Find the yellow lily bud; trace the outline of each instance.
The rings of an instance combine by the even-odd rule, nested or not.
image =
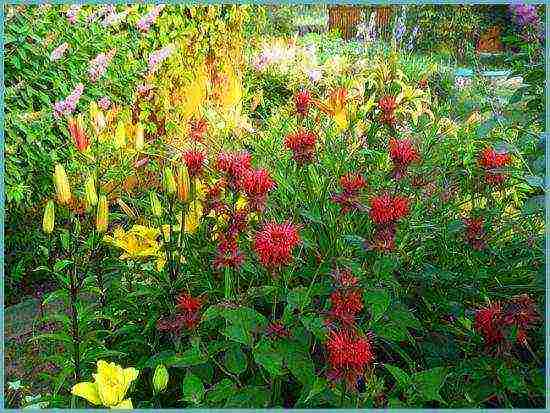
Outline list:
[[[125,126],[123,122],[119,121],[116,127],[115,132],[115,144],[117,148],[118,149],[122,148],[126,146],[126,135]]]
[[[161,217],[162,215],[162,207],[160,202],[155,192],[150,192],[150,204],[153,215],[157,217]]]
[[[104,233],[107,231],[108,223],[108,203],[107,198],[104,194],[99,197],[96,219],[96,230],[100,233]]]
[[[97,195],[95,183],[95,179],[93,174],[91,174],[87,179],[85,183],[85,195],[87,208],[91,208],[91,207],[96,205],[98,201],[98,197]]]
[[[44,211],[43,222],[43,231],[48,235],[52,233],[54,228],[55,220],[55,205],[53,201],[54,200],[49,200],[46,206]]]
[[[144,144],[144,129],[143,124],[139,123],[136,128],[135,137],[135,149],[139,151],[143,150]]]
[[[154,392],[157,394],[162,392],[166,390],[169,378],[169,374],[165,366],[159,363],[156,368],[153,377],[153,382]]]
[[[163,181],[164,187],[166,192],[171,195],[176,193],[176,184],[171,167],[165,167],[164,172]]]
[[[71,192],[69,183],[68,178],[64,169],[62,165],[56,164],[55,166],[53,179],[56,190],[57,199],[60,204],[68,204],[71,198]]]
[[[178,168],[177,179],[177,189],[178,199],[183,202],[187,202],[188,200],[190,184],[190,181],[187,168],[184,164],[180,164]]]

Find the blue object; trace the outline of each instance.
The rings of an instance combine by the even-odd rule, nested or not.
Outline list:
[[[455,71],[455,76],[458,77],[472,77],[473,75],[473,70],[469,68],[457,68]]]

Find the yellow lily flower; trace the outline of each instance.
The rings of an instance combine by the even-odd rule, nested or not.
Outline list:
[[[339,132],[346,129],[349,123],[347,109],[347,104],[349,101],[347,94],[347,90],[344,88],[338,88],[331,93],[327,102],[325,103],[315,100],[312,101],[321,111],[333,117],[334,120],[338,127]]]
[[[139,376],[139,371],[133,368],[124,369],[120,366],[114,363],[108,363],[100,359],[97,363],[97,373],[93,374],[94,382],[82,382],[74,385],[71,390],[72,394],[85,399],[93,405],[101,405],[109,408],[128,409],[134,408],[130,399],[125,399],[128,390],[131,384]]]
[[[161,245],[157,240],[161,232],[156,228],[151,228],[140,225],[134,225],[131,229],[126,232],[120,227],[116,228],[112,236],[105,236],[104,241],[114,246],[123,250],[124,252],[120,257],[121,260],[130,259],[134,260],[138,259],[157,258],[157,269],[159,270],[163,268],[165,260],[164,254],[161,249]]]
[[[438,133],[449,136],[456,137],[457,135],[458,127],[455,122],[448,118],[441,118],[438,123]]]

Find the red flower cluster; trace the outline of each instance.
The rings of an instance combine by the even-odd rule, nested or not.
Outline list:
[[[311,96],[308,90],[300,90],[296,95],[294,99],[295,100],[296,110],[299,116],[307,116],[311,103]]]
[[[290,336],[290,331],[280,322],[272,322],[267,326],[266,330],[266,334],[268,337],[279,338],[285,338]]]
[[[409,200],[401,196],[392,196],[386,193],[372,199],[371,202],[370,216],[376,226],[372,241],[365,243],[365,249],[374,249],[378,251],[390,251],[395,249],[396,221],[406,216],[409,212]]]
[[[193,297],[188,293],[182,293],[178,298],[176,306],[179,313],[159,319],[157,323],[157,329],[162,332],[170,332],[179,335],[181,331],[184,327],[190,330],[195,328],[200,321],[200,313],[203,303],[201,299]]]
[[[220,181],[205,190],[204,212],[205,215],[208,215],[213,210],[217,213],[221,213],[226,206],[222,199],[223,191],[225,187],[225,181]]]
[[[352,173],[348,173],[340,178],[340,184],[343,188],[343,192],[336,194],[332,197],[332,200],[340,205],[342,213],[346,213],[352,210],[362,209],[358,199],[360,190],[366,186],[366,181],[362,175]]]
[[[197,150],[194,149],[186,151],[183,155],[184,161],[188,170],[188,173],[191,178],[193,178],[201,175],[205,163],[206,155],[204,152]]]
[[[511,163],[511,157],[509,153],[501,152],[500,153],[491,148],[487,147],[481,153],[479,158],[479,162],[481,166],[485,171],[486,182],[490,184],[500,184],[506,179],[506,175],[501,173],[494,172],[491,170],[496,169],[503,168]]]
[[[300,238],[297,230],[295,226],[288,222],[280,224],[273,222],[265,224],[262,228],[256,235],[253,244],[253,248],[258,256],[261,263],[268,269],[274,269],[290,263],[292,259],[292,250],[300,243]]]
[[[496,302],[491,305],[477,310],[475,317],[475,322],[474,327],[484,338],[487,346],[502,345],[508,344],[505,339],[509,336],[510,329],[515,328],[517,333],[515,341],[523,345],[527,344],[527,330],[532,329],[534,325],[540,318],[534,302],[528,295],[524,294],[513,298],[504,304]]]
[[[183,293],[178,297],[178,301],[176,306],[180,311],[184,319],[184,324],[188,329],[192,329],[196,327],[200,320],[200,316],[199,312],[202,307],[203,303],[201,299],[193,297],[188,293]]]
[[[217,249],[217,255],[214,261],[214,266],[216,269],[229,268],[239,268],[242,264],[244,260],[243,254],[239,251],[237,243],[236,237],[232,236],[227,236],[221,235],[220,238]]]
[[[391,96],[383,96],[379,101],[378,106],[381,112],[380,117],[381,122],[390,126],[394,125],[396,121],[395,117],[394,112],[397,106],[395,97]]]
[[[244,175],[251,167],[251,156],[248,152],[244,151],[239,153],[233,153],[221,152],[218,156],[216,163],[216,167],[218,171],[223,172],[227,175],[229,187],[234,190],[239,189],[239,184]]]
[[[406,216],[409,212],[409,201],[407,198],[400,196],[392,196],[386,193],[376,197],[371,200],[371,205],[370,216],[376,225],[380,225],[393,223]]]
[[[419,160],[420,158],[418,153],[410,140],[406,139],[399,140],[392,138],[389,141],[389,154],[391,159],[394,164],[394,169],[391,175],[396,179],[401,179],[406,172],[406,168],[412,163]]]
[[[245,172],[241,181],[241,187],[245,193],[248,199],[249,206],[251,210],[260,212],[264,210],[267,202],[267,194],[270,190],[274,189],[276,185],[267,170],[263,169],[252,169],[246,172]]]
[[[68,126],[71,138],[72,138],[78,151],[83,152],[88,148],[90,144],[90,140],[86,134],[82,123],[77,120],[71,117],[68,121]]]
[[[331,317],[341,322],[345,326],[353,325],[358,313],[362,311],[363,307],[363,300],[361,291],[358,289],[351,289],[342,289],[334,291],[330,296],[331,306],[329,313]]]
[[[192,120],[189,124],[190,132],[190,136],[193,141],[198,142],[203,142],[203,138],[207,130],[207,124],[205,120],[203,119],[199,119],[197,120]]]
[[[357,286],[359,279],[353,275],[353,273],[348,269],[338,270],[334,271],[332,275],[334,278],[335,282],[338,287],[348,288]]]
[[[313,162],[315,153],[315,145],[317,138],[315,134],[308,131],[302,130],[289,135],[285,138],[284,145],[293,152],[293,158],[298,165],[301,166]]]
[[[466,227],[466,242],[470,245],[476,250],[480,251],[484,249],[486,245],[485,239],[484,222],[483,218],[468,218],[463,221]]]
[[[370,364],[374,360],[374,356],[371,343],[368,338],[359,335],[355,332],[348,330],[341,330],[339,331],[332,331],[329,336],[326,346],[328,351],[328,361],[331,369],[329,376],[335,379],[345,379],[349,387],[354,387],[358,379],[363,373],[366,366]]]

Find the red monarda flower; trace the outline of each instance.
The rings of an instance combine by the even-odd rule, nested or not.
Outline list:
[[[484,228],[484,220],[481,216],[481,218],[468,218],[464,219],[464,223],[466,227],[466,242],[472,246],[475,249],[479,251],[484,249],[486,245],[484,239],[485,235]]]
[[[264,210],[266,205],[268,192],[275,188],[276,184],[270,176],[269,172],[264,169],[252,169],[246,172],[245,172],[241,181],[241,187],[247,196],[251,210],[260,212]]]
[[[335,270],[332,274],[333,277],[337,286],[345,288],[354,287],[358,285],[359,279],[353,275],[353,273],[348,269],[344,269],[340,270]]]
[[[383,96],[379,101],[378,106],[381,112],[380,116],[382,123],[389,125],[395,124],[395,119],[394,112],[397,106],[395,97],[391,96]]]
[[[289,337],[290,335],[290,331],[280,322],[274,322],[269,324],[266,328],[266,335],[269,337],[278,338],[282,338]]]
[[[297,230],[295,226],[287,222],[280,224],[273,222],[265,224],[262,228],[256,235],[253,243],[253,247],[261,263],[268,269],[274,269],[290,263],[292,259],[292,250],[300,243],[300,238]]]
[[[393,175],[396,179],[400,179],[404,174],[406,169],[411,163],[419,160],[420,158],[418,153],[410,140],[406,139],[399,140],[392,138],[389,141],[389,154],[391,159],[394,164],[394,168]]]
[[[493,149],[488,147],[481,152],[479,159],[479,162],[482,168],[485,170],[487,183],[492,184],[499,184],[503,182],[506,178],[505,174],[494,172],[491,170],[502,168],[510,164],[511,162],[511,157],[509,153],[503,152],[497,152]]]
[[[285,138],[284,145],[293,152],[293,158],[297,164],[301,166],[314,161],[316,136],[313,132],[302,130],[289,135]]]
[[[192,140],[198,142],[202,142],[203,140],[204,134],[206,133],[207,129],[207,124],[205,120],[203,119],[199,119],[197,120],[192,120],[189,124],[190,132],[190,136]]]
[[[375,224],[386,224],[393,223],[406,216],[409,212],[409,201],[407,198],[400,196],[392,196],[388,194],[383,194],[372,199],[371,202],[370,216]]]
[[[337,378],[344,378],[349,385],[354,386],[357,380],[363,373],[366,366],[374,361],[374,356],[371,343],[368,338],[359,336],[354,332],[347,330],[332,331],[329,336],[326,346],[328,353],[328,362],[331,369],[330,376]]]
[[[216,168],[218,171],[226,173],[229,181],[228,184],[231,189],[238,189],[239,183],[244,175],[251,167],[251,156],[248,152],[244,151],[239,153],[231,153],[223,152],[219,154],[216,163]]]
[[[352,173],[348,173],[340,178],[340,184],[345,192],[351,194],[355,194],[362,189],[366,187],[366,182],[363,176],[358,174]]]
[[[245,230],[248,223],[248,213],[249,211],[245,208],[241,209],[238,209],[234,212],[230,212],[228,221],[227,232],[230,237],[235,237],[241,233]]]
[[[196,327],[200,320],[199,312],[202,307],[203,303],[201,299],[193,297],[188,293],[182,293],[178,298],[176,307],[180,312],[183,317],[183,321],[185,326],[189,329]]]
[[[346,213],[352,210],[362,209],[358,199],[359,191],[366,186],[366,182],[363,176],[355,173],[348,173],[340,178],[340,184],[343,188],[343,192],[333,196],[332,200],[340,205],[342,213]]]
[[[68,126],[71,137],[73,140],[78,151],[83,152],[89,147],[90,141],[86,134],[81,119],[77,120],[71,117],[68,121]]]
[[[311,102],[311,96],[308,90],[300,90],[296,95],[294,99],[295,101],[296,109],[297,113],[301,116],[306,116],[308,113]]]
[[[508,344],[505,339],[509,336],[510,329],[516,328],[516,342],[523,345],[527,345],[527,330],[533,328],[535,323],[540,320],[534,301],[528,295],[524,294],[519,296],[514,297],[504,304],[497,302],[476,311],[474,328],[483,336],[487,346],[492,346],[498,344]]]
[[[225,181],[222,180],[217,182],[217,183],[206,189],[205,193],[206,192],[204,204],[204,214],[207,215],[213,210],[217,213],[221,213],[227,206],[222,199],[222,192],[225,187]]]
[[[338,320],[345,325],[349,326],[353,324],[357,315],[363,308],[363,298],[360,290],[356,289],[346,289],[344,290],[338,290],[332,293],[330,297],[331,305],[330,316]]]
[[[475,321],[474,328],[482,335],[489,346],[497,343],[503,340],[504,336],[500,328],[500,319],[502,315],[502,308],[500,303],[496,302],[489,306],[478,310],[475,315]]]
[[[242,253],[238,250],[237,242],[235,238],[230,236],[228,237],[221,235],[217,249],[217,253],[216,257],[214,261],[214,266],[216,269],[231,268],[235,269],[240,267],[244,261],[244,257]]]
[[[205,163],[206,155],[204,152],[197,150],[187,150],[183,155],[184,160],[187,167],[189,176],[192,178],[199,176],[202,172]]]

